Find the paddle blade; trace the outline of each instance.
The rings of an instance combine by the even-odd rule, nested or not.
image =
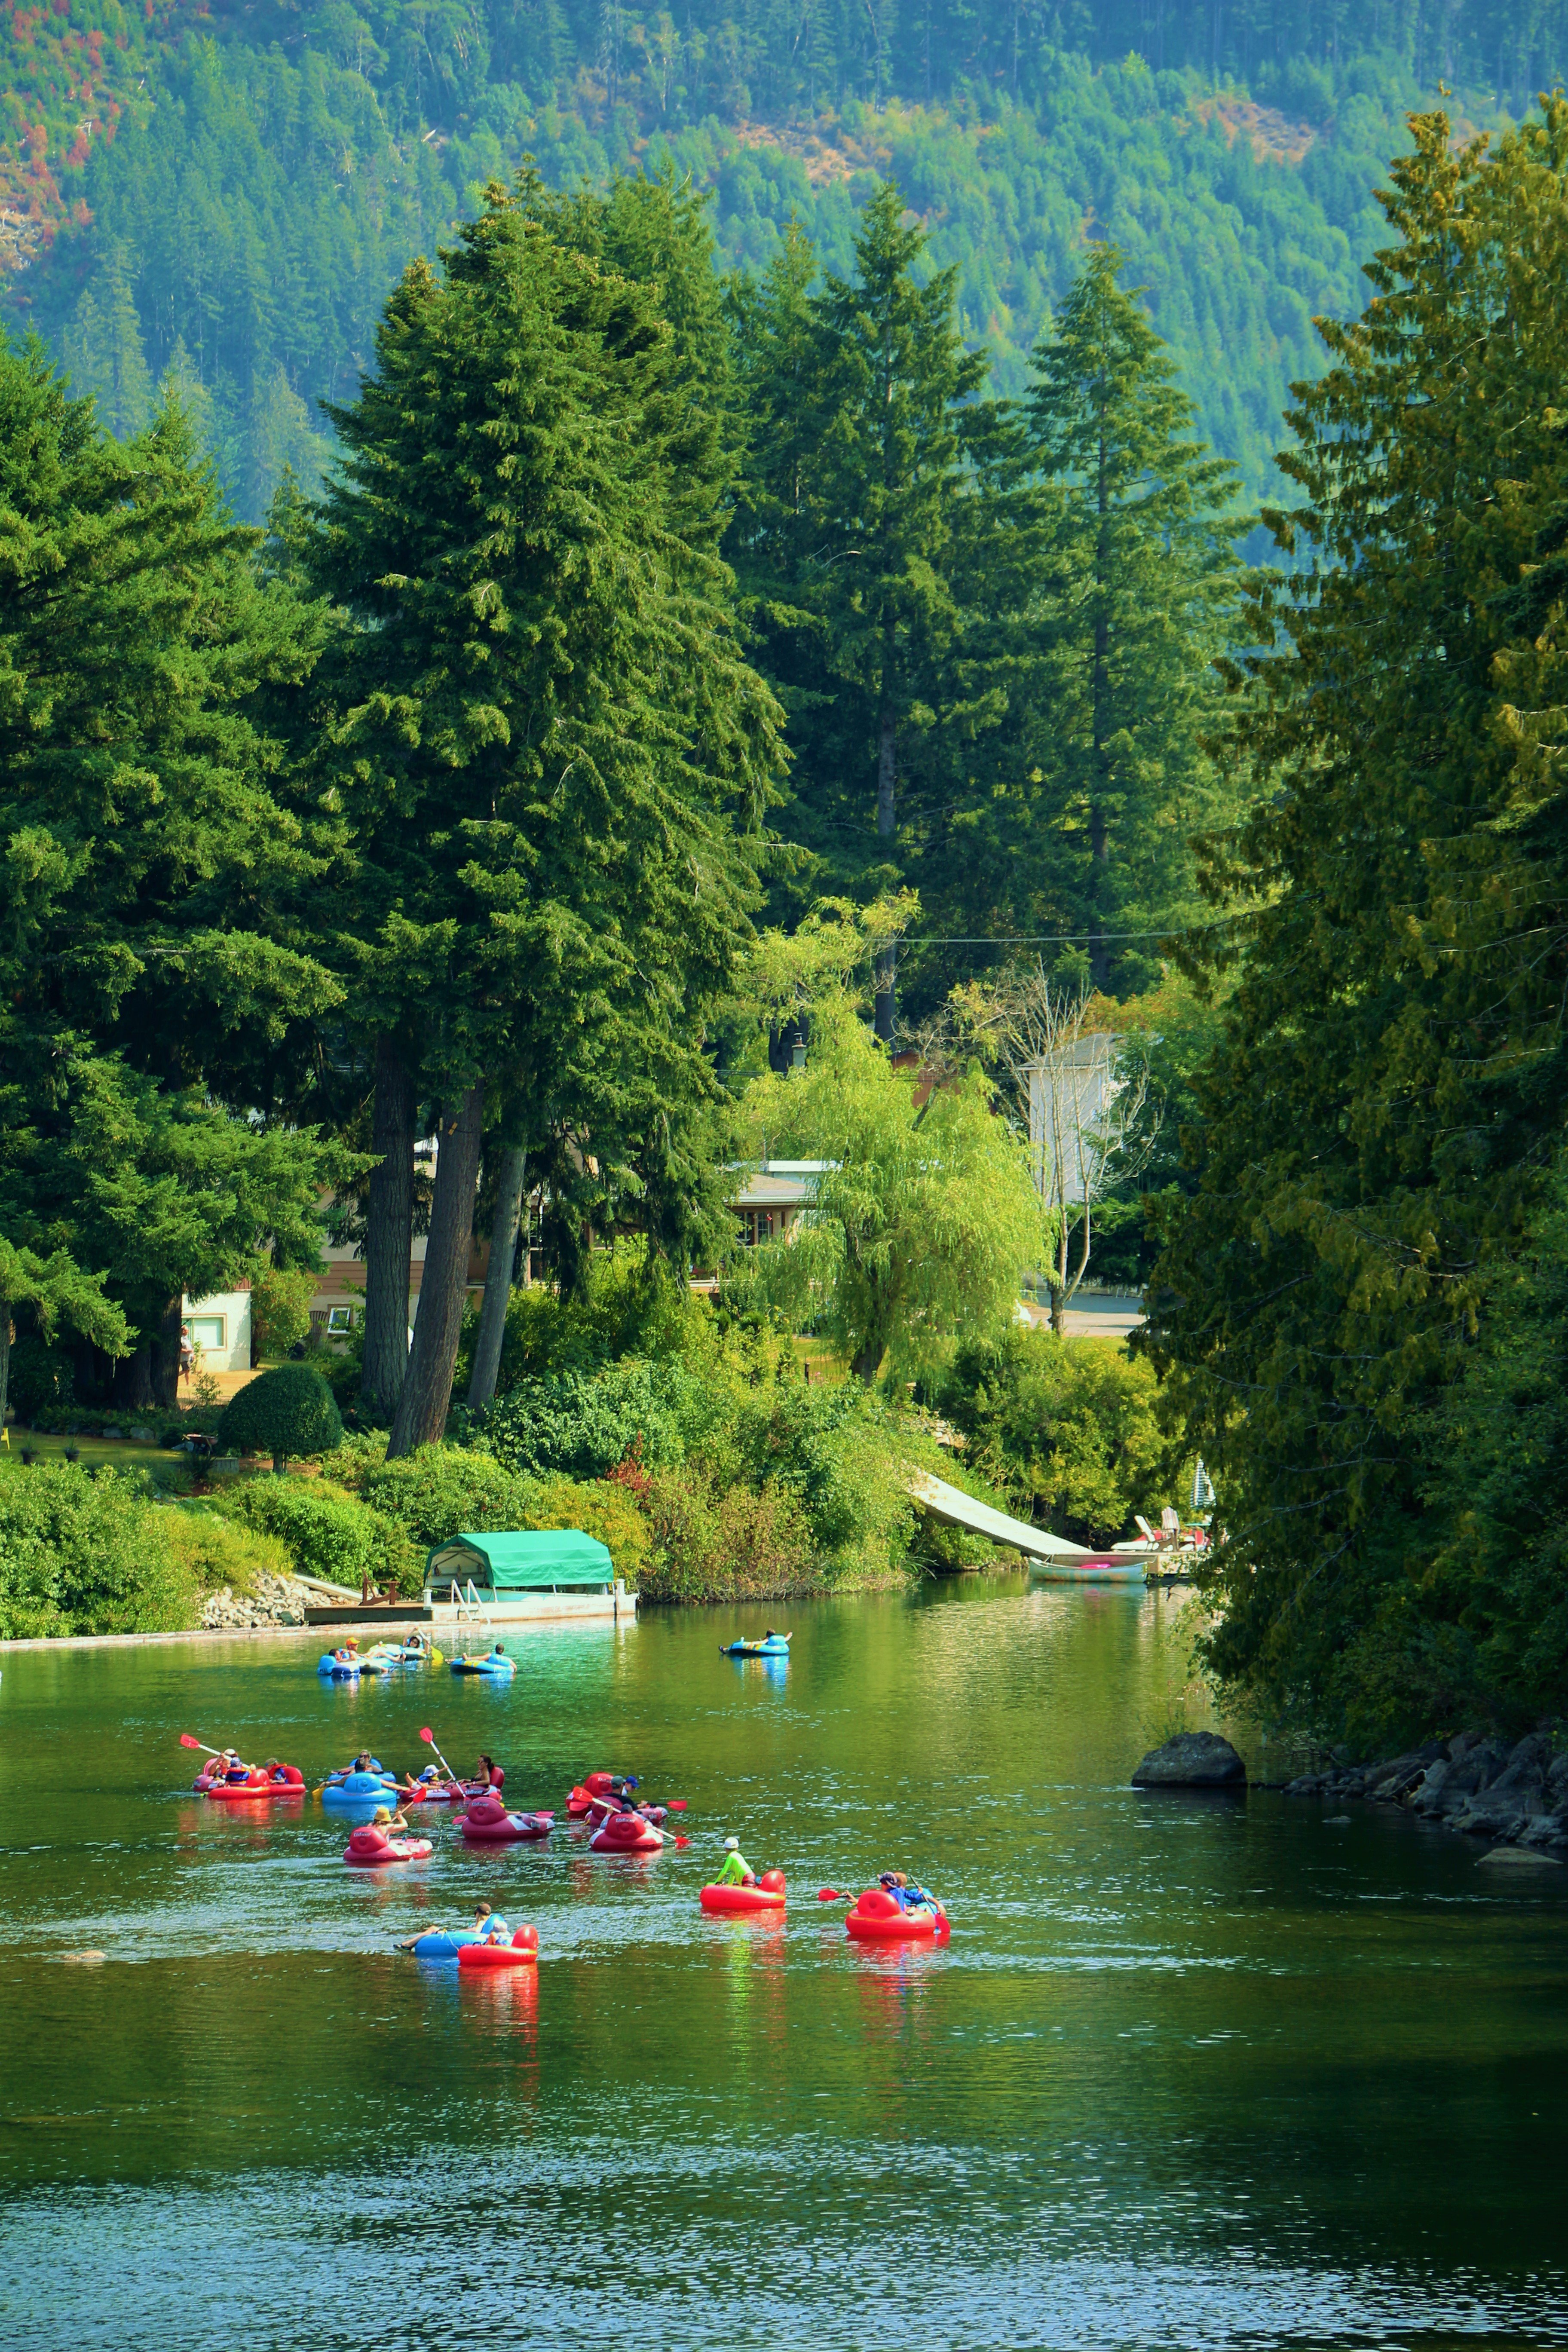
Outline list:
[[[854,1899],[830,1887],[825,1887],[818,1890],[817,1900],[822,1903],[835,1903]]]
[[[666,1811],[683,1811],[688,1809],[689,1801],[679,1800],[668,1800],[666,1804]]]
[[[422,1741],[434,1746],[433,1730],[428,1727],[425,1727],[420,1728],[418,1735]]]
[[[674,1843],[677,1849],[687,1847],[692,1842],[689,1836],[679,1835],[674,1839]]]
[[[193,1735],[183,1733],[179,1736],[179,1741],[183,1748],[200,1750],[203,1747],[203,1743],[199,1742]]]

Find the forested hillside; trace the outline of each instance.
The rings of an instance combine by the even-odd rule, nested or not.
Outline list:
[[[664,161],[711,191],[721,262],[760,271],[796,214],[829,269],[849,268],[856,215],[879,173],[890,171],[931,232],[931,265],[955,266],[962,331],[993,356],[997,389],[1022,389],[1026,358],[1094,236],[1117,241],[1196,403],[1201,426],[1255,497],[1270,484],[1286,384],[1318,365],[1310,317],[1360,307],[1360,261],[1381,236],[1369,193],[1405,139],[1402,110],[1446,77],[1477,123],[1518,114],[1568,57],[1568,0],[1384,0],[1355,20],[1327,0],[1089,1],[1057,10],[1021,1],[686,0],[671,10],[599,0],[372,0],[241,6],[54,0],[0,16],[8,119],[0,170],[0,250],[13,318],[35,324],[120,431],[139,423],[166,371],[184,378],[240,509],[258,514],[285,464],[311,478],[329,447],[319,402],[352,398],[384,294],[410,254],[432,249],[527,151],[557,187]]]

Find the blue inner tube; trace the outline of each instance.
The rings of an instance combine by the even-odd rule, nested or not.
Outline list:
[[[452,1671],[456,1674],[483,1674],[494,1675],[509,1675],[515,1671],[515,1662],[509,1657],[496,1658],[487,1657],[483,1659],[456,1659],[452,1661]]]
[[[366,1772],[353,1772],[323,1788],[321,1797],[322,1806],[360,1807],[385,1804],[395,1810],[398,1800],[396,1787],[376,1774]]]
[[[422,1960],[433,1961],[454,1960],[465,1946],[483,1940],[470,1933],[463,1934],[447,1931],[429,1931],[418,1938],[412,1947],[413,1957]]]
[[[318,1664],[317,1673],[320,1677],[348,1680],[359,1678],[362,1671],[358,1663],[347,1663],[341,1661],[330,1653],[322,1655]]]
[[[725,1654],[736,1656],[784,1657],[789,1656],[789,1643],[787,1638],[773,1637],[770,1640],[756,1642],[737,1641],[726,1646]]]

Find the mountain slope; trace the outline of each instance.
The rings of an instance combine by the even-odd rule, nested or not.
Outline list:
[[[180,0],[134,15],[113,0],[52,0],[0,17],[10,132],[0,152],[0,258],[12,320],[36,326],[121,431],[145,414],[154,383],[174,368],[202,415],[237,505],[256,515],[285,464],[310,479],[329,453],[317,403],[351,394],[387,289],[408,257],[438,243],[484,185],[531,152],[556,185],[666,162],[713,191],[716,242],[725,267],[763,267],[793,211],[833,269],[847,267],[854,214],[879,172],[890,171],[931,230],[933,261],[958,264],[965,334],[992,350],[1001,389],[1020,387],[1028,352],[1091,236],[1120,242],[1218,447],[1238,464],[1251,496],[1268,491],[1287,384],[1319,364],[1310,315],[1360,307],[1360,263],[1382,233],[1371,194],[1440,55],[1439,16],[1453,64],[1493,70],[1468,104],[1488,121],[1527,68],[1546,70],[1568,25],[1568,0],[1531,11],[1528,39],[1494,0],[1409,0],[1400,49],[1325,61],[1303,9],[1299,37],[1279,0],[1274,50],[1263,57],[1239,7],[1215,76],[1209,10],[1099,5],[1079,12],[1072,50],[1047,42],[1026,0],[884,15],[875,46],[857,20],[809,0],[695,0],[681,13],[531,0],[384,0],[360,16],[344,0],[210,9]],[[1142,37],[1156,63],[1127,54]]]

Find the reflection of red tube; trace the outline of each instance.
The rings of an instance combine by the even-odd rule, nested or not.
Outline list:
[[[531,2049],[537,2024],[539,1992],[539,1969],[530,1965],[488,1969],[465,1969],[459,1954],[458,1979],[464,2009],[481,2011],[499,2025],[509,2023],[521,2030],[527,2046]]]

